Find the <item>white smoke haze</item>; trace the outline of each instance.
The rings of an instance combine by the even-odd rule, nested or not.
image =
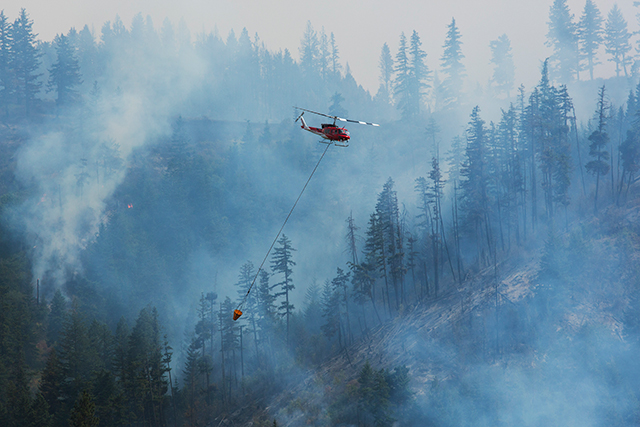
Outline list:
[[[78,256],[97,236],[101,224],[107,226],[109,219],[106,210],[106,201],[112,196],[127,174],[132,153],[138,148],[171,134],[171,124],[181,112],[192,93],[195,84],[204,78],[204,67],[195,55],[188,52],[172,61],[129,55],[111,67],[111,84],[104,88],[97,83],[97,91],[85,97],[84,106],[77,110],[63,110],[59,118],[51,118],[33,130],[17,155],[17,178],[27,185],[34,185],[38,196],[26,201],[20,209],[18,218],[33,241],[33,276],[38,279],[50,274],[58,287],[67,279],[69,273],[82,271]],[[129,205],[133,201],[120,201]]]

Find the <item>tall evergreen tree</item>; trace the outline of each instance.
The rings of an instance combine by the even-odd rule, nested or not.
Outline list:
[[[98,427],[99,421],[95,414],[95,404],[93,396],[89,392],[85,390],[81,394],[72,411],[69,420],[69,427]]]
[[[431,72],[428,68],[425,62],[427,55],[421,48],[422,43],[418,34],[414,29],[411,36],[409,48],[409,55],[411,71],[410,88],[412,107],[415,115],[419,115],[422,108],[422,101],[426,91],[430,86],[428,82],[431,77]]]
[[[378,195],[375,211],[376,217],[380,231],[379,240],[380,259],[379,264],[385,279],[385,283],[387,295],[387,304],[390,310],[391,304],[388,289],[387,278],[390,277],[392,282],[394,293],[395,309],[399,311],[400,305],[404,303],[404,290],[403,286],[405,270],[404,261],[403,233],[400,221],[400,214],[398,206],[397,194],[394,188],[395,182],[389,178]]]
[[[11,28],[11,48],[12,54],[11,69],[13,70],[16,84],[15,91],[19,103],[22,103],[25,107],[26,116],[31,116],[36,98],[42,84],[38,80],[40,76],[37,72],[40,66],[40,60],[41,54],[36,47],[36,35],[32,31],[33,21],[29,17],[24,7],[20,12],[19,16],[14,22]]]
[[[503,34],[497,39],[490,42],[490,48],[492,53],[491,62],[494,66],[491,82],[496,85],[498,93],[505,93],[508,99],[510,96],[510,92],[513,88],[515,80],[515,69],[510,41],[506,34]]]
[[[480,110],[477,105],[472,111],[467,130],[467,142],[464,161],[460,169],[461,179],[460,187],[462,192],[461,197],[461,207],[464,213],[464,228],[473,235],[478,248],[478,258],[482,258],[485,238],[491,250],[491,241],[490,228],[488,222],[489,214],[487,153],[487,132],[484,121],[480,116]]]
[[[404,118],[410,117],[411,113],[410,90],[411,71],[407,49],[407,40],[403,31],[400,36],[399,47],[396,56],[394,71],[396,75],[394,79],[393,90],[394,98],[396,102],[396,106],[400,109]]]
[[[554,73],[563,83],[569,83],[575,78],[579,76],[579,63],[578,46],[576,32],[576,25],[573,21],[574,15],[571,14],[566,0],[554,0],[553,4],[550,8],[550,12],[548,24],[549,30],[547,34],[547,45],[552,47],[554,52],[551,57]]]
[[[392,78],[394,70],[394,63],[387,42],[383,44],[379,61],[380,79],[380,87],[377,93],[382,94],[384,99],[389,103],[392,91]]]
[[[465,76],[465,68],[462,62],[464,58],[461,47],[462,45],[460,32],[456,25],[455,19],[453,17],[448,27],[445,42],[443,46],[444,50],[441,60],[441,67],[443,72],[447,77],[443,79],[442,83],[448,102],[451,103],[459,101],[460,94],[463,84],[463,79]]]
[[[595,158],[585,165],[586,170],[596,176],[596,189],[594,199],[594,213],[597,213],[598,205],[598,197],[600,176],[605,176],[609,171],[609,152],[606,147],[609,142],[609,136],[606,129],[606,120],[608,116],[608,111],[609,107],[606,100],[605,93],[605,87],[604,85],[599,89],[596,113],[597,127],[588,138],[590,142],[590,156]]]
[[[336,78],[340,76],[340,71],[342,67],[339,61],[340,56],[339,55],[339,50],[336,42],[335,37],[333,32],[330,33],[330,38],[329,42],[330,46],[330,63],[331,71]]]
[[[12,92],[11,61],[11,26],[3,10],[0,10],[0,108],[4,111],[5,115],[8,115],[11,92]]]
[[[300,57],[300,65],[302,70],[307,77],[314,76],[319,74],[318,65],[318,58],[320,54],[319,40],[317,34],[309,20],[307,23],[303,37],[301,41],[301,45],[299,49]]]
[[[623,16],[621,11],[615,3],[608,14],[605,26],[604,38],[605,52],[610,55],[609,61],[614,62],[616,66],[616,76],[619,76],[620,68],[624,71],[624,75],[628,77],[627,67],[631,62],[631,58],[629,54],[631,50],[631,46],[629,42],[631,35],[628,31],[627,27],[627,23]]]
[[[399,48],[396,58],[395,65],[394,96],[397,108],[401,110],[403,119],[414,119],[420,114],[422,101],[424,95],[424,91],[430,86],[427,82],[430,76],[430,72],[425,62],[426,54],[421,47],[422,43],[417,32],[414,29],[408,46],[404,33],[401,34]]]
[[[64,35],[60,34],[53,40],[56,47],[57,60],[52,66],[50,70],[49,88],[56,91],[57,95],[56,102],[59,107],[65,106],[74,102],[77,98],[77,94],[76,87],[82,83],[79,64],[75,53],[75,49],[69,42],[68,38]]]
[[[289,294],[295,287],[291,278],[292,272],[291,267],[297,264],[293,261],[292,252],[296,250],[291,246],[291,241],[283,234],[278,241],[279,247],[275,247],[271,262],[273,272],[284,276],[282,281],[272,286],[275,287],[280,287],[280,291],[274,294],[275,297],[285,296],[278,309],[280,316],[286,317],[286,329],[287,343],[289,343],[290,322],[290,318],[293,313],[294,305],[289,302]]]
[[[603,31],[602,26],[604,21],[596,4],[591,0],[586,0],[585,7],[578,23],[577,34],[579,45],[579,51],[582,59],[586,59],[587,63],[585,68],[589,70],[590,79],[593,80],[593,72],[594,66],[600,64],[597,57],[597,51],[603,40],[602,33]]]
[[[48,318],[47,335],[47,340],[49,345],[53,345],[59,339],[67,313],[65,299],[60,289],[57,289],[52,299]]]

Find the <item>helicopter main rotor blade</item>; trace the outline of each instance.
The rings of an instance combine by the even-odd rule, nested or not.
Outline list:
[[[375,126],[380,126],[379,124],[361,121],[348,119],[344,119],[339,117],[337,117],[338,120],[343,121],[354,123],[359,123],[359,124]]]
[[[379,124],[361,121],[348,119],[322,113],[317,112],[310,110],[298,107],[294,107],[294,108],[322,116],[341,121],[355,123],[374,126],[380,126]]]
[[[295,108],[304,111],[309,112],[315,114],[333,119],[340,119],[339,117],[325,114],[302,108],[298,107],[293,107]]]

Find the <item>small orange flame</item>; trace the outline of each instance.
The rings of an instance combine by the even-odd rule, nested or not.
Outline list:
[[[130,208],[128,209],[133,208],[133,204],[128,204],[127,207]]]

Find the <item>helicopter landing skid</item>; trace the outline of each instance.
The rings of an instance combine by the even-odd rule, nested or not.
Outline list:
[[[338,144],[337,142],[333,144],[336,146],[341,147],[349,147],[348,143],[346,144]]]

